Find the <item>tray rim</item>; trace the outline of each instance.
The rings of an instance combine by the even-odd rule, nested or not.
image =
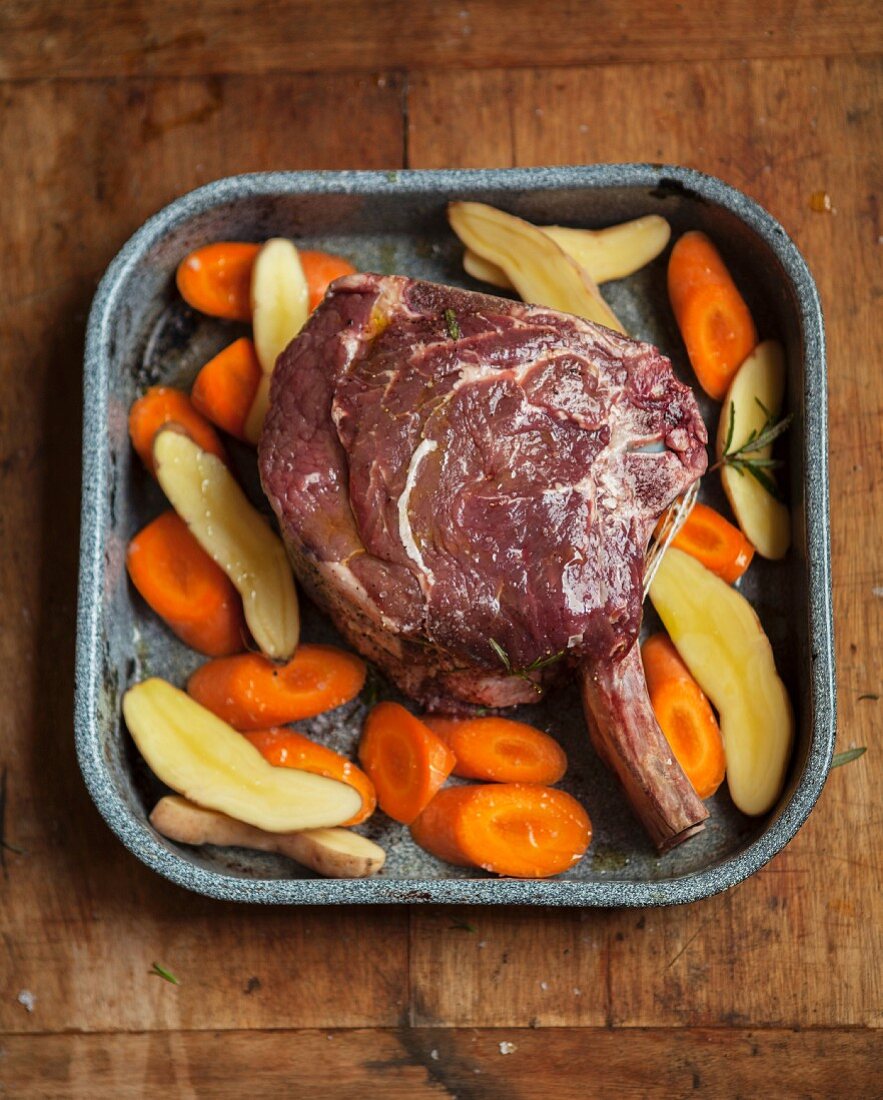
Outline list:
[[[674,164],[624,163],[527,168],[364,171],[276,171],[224,177],[184,194],[153,215],[130,238],[109,265],[97,289],[89,315],[84,364],[83,461],[74,720],[77,758],[92,800],[113,832],[140,861],[177,885],[217,899],[267,904],[374,904],[399,903],[516,904],[595,907],[642,907],[690,903],[731,888],[759,870],[789,843],[809,815],[825,784],[833,752],[836,710],[830,554],[825,331],[818,291],[805,260],[782,226],[758,202],[716,177]],[[241,198],[285,194],[415,194],[480,187],[514,191],[576,187],[591,189],[613,187],[668,188],[730,210],[766,242],[790,279],[797,302],[804,349],[804,471],[812,725],[809,748],[801,776],[780,815],[745,849],[706,869],[662,881],[466,879],[393,880],[269,879],[242,878],[209,870],[163,846],[149,828],[135,819],[115,788],[102,754],[93,718],[97,714],[101,675],[100,596],[103,577],[103,502],[109,489],[109,466],[105,446],[112,321],[122,285],[144,254],[175,226],[218,205]]]

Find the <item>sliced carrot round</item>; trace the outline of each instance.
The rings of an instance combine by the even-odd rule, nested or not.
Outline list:
[[[690,362],[703,389],[716,400],[723,400],[736,371],[757,344],[757,333],[747,306],[742,298],[727,286],[709,285],[697,290],[686,302],[681,314],[682,333]]]
[[[246,423],[263,373],[253,343],[250,339],[243,337],[229,345],[200,369],[191,391],[191,399],[195,408],[216,426],[241,440],[245,440]]]
[[[158,517],[139,532],[129,543],[126,561],[128,571],[134,585],[153,611],[165,620],[174,633],[190,647],[213,657],[230,655],[243,650],[246,631],[241,599],[231,581],[203,549],[177,514],[171,509]]]
[[[302,267],[309,287],[309,308],[311,312],[320,304],[332,282],[341,277],[356,273],[356,269],[348,261],[337,255],[313,250],[299,250]]]
[[[567,757],[555,738],[527,724],[499,717],[484,717],[460,719],[426,716],[424,722],[445,741],[456,756],[455,775],[466,778],[507,783],[517,782],[553,785],[563,777],[567,768]]]
[[[410,826],[411,836],[417,845],[437,858],[452,865],[465,866],[473,865],[459,846],[456,832],[459,816],[471,796],[472,786],[450,787],[436,795]]]
[[[454,755],[444,742],[421,721],[397,703],[383,702],[374,707],[367,717],[359,747],[359,759],[374,784],[381,809],[391,817],[404,824],[410,824],[428,804],[450,774],[455,762]]]
[[[667,635],[660,632],[646,639],[641,650],[650,701],[657,720],[678,762],[700,799],[708,798],[717,790],[726,775],[726,760],[721,732],[710,703],[680,657]]]
[[[181,391],[170,387],[150,387],[144,395],[133,403],[129,415],[129,433],[134,448],[149,472],[155,476],[153,445],[155,437],[163,426],[170,423],[178,424],[197,445],[226,462],[227,456],[220,439],[211,424],[197,411],[188,395]]]
[[[355,655],[332,646],[305,644],[298,647],[293,658],[284,665],[277,665],[260,654],[250,653],[206,663],[194,672],[187,684],[188,694],[239,731],[259,730],[318,715],[350,701],[362,690],[366,673],[365,664]]]
[[[757,343],[757,331],[749,310],[716,248],[706,235],[698,231],[689,231],[674,244],[669,261],[667,279],[670,301],[694,371],[701,386],[714,399],[722,401],[738,368]]]
[[[259,248],[258,244],[242,242],[217,242],[193,251],[182,260],[177,269],[176,280],[179,291],[186,302],[195,309],[210,316],[247,322],[251,319],[250,289],[252,269]]]
[[[731,584],[744,574],[753,559],[754,548],[741,531],[713,509],[701,503],[696,503],[687,519],[670,544],[693,556],[709,569]],[[656,533],[661,534],[663,521],[659,521]]]
[[[347,783],[358,791],[362,798],[362,806],[359,812],[350,820],[341,824],[354,827],[369,818],[376,808],[377,799],[373,784],[365,773],[343,755],[310,739],[298,731],[277,727],[264,730],[247,732],[243,735],[256,747],[270,764],[310,772]]]
[[[591,840],[592,830],[589,817],[579,802],[564,792],[555,788],[524,784],[491,784],[447,789],[437,794],[425,818],[418,819],[412,832],[421,845],[445,858],[456,856],[457,862],[476,866],[501,875],[523,878],[538,878],[559,874],[571,868],[585,853]]]

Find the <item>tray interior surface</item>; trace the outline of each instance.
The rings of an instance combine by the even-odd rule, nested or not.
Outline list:
[[[125,270],[117,290],[110,331],[106,417],[85,427],[106,452],[109,480],[100,523],[103,559],[99,623],[100,690],[92,723],[109,779],[131,822],[195,866],[237,879],[311,879],[311,873],[283,858],[233,849],[179,847],[153,833],[146,816],[163,789],[141,760],[121,722],[119,702],[128,685],[155,674],[181,684],[203,658],[182,646],[146,606],[127,581],[123,557],[128,539],[167,504],[129,447],[126,421],[129,405],[152,383],[188,387],[202,363],[247,328],[198,316],[183,303],[174,287],[174,267],[190,249],[215,240],[289,236],[304,246],[341,253],[362,270],[407,275],[487,291],[463,273],[460,245],[445,222],[445,202],[451,198],[478,198],[539,222],[599,227],[654,212],[670,220],[674,237],[691,227],[705,230],[717,242],[756,316],[761,337],[776,337],[785,343],[789,368],[787,406],[796,419],[783,448],[795,543],[784,563],[769,563],[756,558],[741,587],[762,619],[796,710],[797,739],[788,782],[779,809],[768,818],[750,819],[737,812],[724,787],[709,803],[711,816],[703,833],[663,857],[657,855],[629,810],[621,791],[590,748],[575,685],[565,684],[540,705],[518,708],[515,715],[553,733],[565,748],[571,765],[562,786],[585,804],[593,822],[594,838],[588,855],[562,879],[590,882],[658,883],[695,875],[737,857],[769,828],[801,778],[810,748],[812,711],[803,471],[804,346],[794,291],[768,244],[733,212],[679,187],[605,186],[550,186],[521,190],[476,183],[453,192],[431,186],[406,194],[340,192],[243,196],[221,201],[196,215],[177,219]],[[631,335],[654,343],[670,356],[681,379],[694,383],[664,289],[667,252],[632,278],[605,285],[603,292]],[[402,885],[490,877],[440,863],[413,844],[407,830],[378,813],[361,830],[387,848],[388,861],[380,877]],[[368,691],[350,705],[297,726],[337,750],[353,752],[366,710],[365,699],[398,698],[390,685],[372,672]],[[303,640],[342,643],[326,618],[304,600]],[[234,461],[253,499],[269,514],[258,488],[253,452],[231,443]],[[725,508],[717,476],[704,478],[701,499]],[[717,427],[718,405],[698,394],[712,439]],[[648,601],[642,636],[660,627]]]

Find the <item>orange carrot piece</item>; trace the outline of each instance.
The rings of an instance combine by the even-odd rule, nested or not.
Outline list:
[[[134,448],[151,474],[155,476],[153,456],[153,442],[158,431],[167,423],[177,423],[196,444],[226,462],[227,456],[221,441],[213,427],[195,408],[189,397],[181,391],[173,388],[157,386],[152,387],[132,405],[129,416],[129,433]]]
[[[178,288],[185,301],[194,308],[211,316],[247,322],[251,320],[250,286],[253,265],[260,245],[241,242],[221,242],[203,247],[188,255],[179,265],[176,277]],[[299,250],[300,261],[309,287],[309,308],[311,312],[321,302],[331,282],[340,277],[355,273],[356,269],[346,260],[333,254],[312,250]]]
[[[212,423],[240,440],[246,440],[246,422],[261,380],[262,372],[252,340],[244,337],[232,343],[202,367],[191,389],[191,399],[195,408]]]
[[[724,778],[726,765],[723,742],[718,724],[708,700],[680,657],[666,633],[657,633],[642,644],[642,656],[650,700],[658,722],[678,762],[700,798],[705,799],[715,793]]]
[[[436,795],[410,826],[410,834],[417,845],[441,861],[457,866],[474,866],[462,850],[457,840],[457,828],[461,814],[475,787],[471,786],[445,788]]]
[[[456,719],[428,716],[423,721],[446,742],[457,758],[453,774],[461,777],[496,782],[553,785],[563,777],[567,768],[567,757],[555,738],[527,724],[499,717]]]
[[[250,653],[208,662],[194,672],[187,683],[188,693],[201,704],[239,731],[257,730],[315,716],[350,701],[362,690],[366,673],[364,662],[353,654],[332,646],[305,643],[285,665],[277,665],[262,654]]]
[[[441,858],[511,877],[538,878],[559,874],[571,868],[585,853],[591,840],[592,830],[590,819],[581,804],[561,790],[532,784],[492,784],[450,788],[440,791],[410,829],[417,844]]]
[[[313,741],[298,731],[279,727],[243,733],[245,737],[256,747],[270,764],[309,772],[344,782],[356,789],[362,798],[362,808],[351,820],[341,823],[345,826],[356,826],[369,818],[376,808],[376,794],[372,782],[364,772],[340,753]]]
[[[348,261],[337,255],[314,250],[300,250],[299,255],[309,290],[309,308],[311,312],[317,307],[324,297],[330,284],[338,278],[356,273],[356,269]]]
[[[170,510],[159,516],[138,533],[129,543],[126,560],[127,568],[133,584],[148,604],[188,646],[210,656],[219,657],[237,653],[243,649],[246,630],[241,599],[229,578],[203,549],[177,514]]]
[[[367,717],[359,747],[359,759],[374,784],[381,809],[391,817],[404,824],[410,824],[427,805],[451,773],[455,763],[454,755],[444,742],[421,721],[403,707],[393,702],[383,702],[374,707]]]
[[[686,521],[670,544],[696,558],[710,570],[731,584],[744,574],[753,559],[754,547],[739,529],[713,509],[701,503],[696,503]],[[660,533],[662,525],[661,519],[655,533]]]
[[[195,309],[210,316],[246,322],[251,320],[250,290],[252,269],[259,248],[259,244],[240,242],[219,242],[204,246],[185,257],[178,266],[176,280],[179,291],[186,302]]]
[[[683,235],[673,247],[668,267],[668,291],[673,310],[693,368],[699,382],[707,394],[718,401],[723,399],[738,368],[757,343],[757,330],[748,308],[715,247],[706,235],[697,230]]]

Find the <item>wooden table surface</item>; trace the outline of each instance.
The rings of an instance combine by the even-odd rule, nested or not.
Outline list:
[[[868,1096],[878,1092],[881,1021],[881,672],[883,584],[881,481],[881,106],[882,8],[871,0],[737,0],[718,7],[654,0],[577,2],[288,0],[94,2],[6,0],[0,7],[0,148],[2,152],[0,299],[0,760],[5,847],[0,850],[0,1094],[126,1098],[165,1090],[175,1096],[457,1097],[751,1095]],[[833,773],[809,822],[786,851],[740,888],[693,906],[644,912],[422,908],[256,909],[191,896],[149,872],[114,839],[89,801],[73,758],[72,699],[79,491],[81,359],[86,311],[104,265],[145,217],[182,192],[219,176],[263,169],[507,166],[623,160],[671,161],[716,173],[765,204],[797,240],[818,280],[829,329],[831,501],[839,697],[839,748],[868,744],[864,758]],[[177,988],[148,974],[155,959],[182,978]],[[813,213],[808,198],[827,190],[834,212]]]

